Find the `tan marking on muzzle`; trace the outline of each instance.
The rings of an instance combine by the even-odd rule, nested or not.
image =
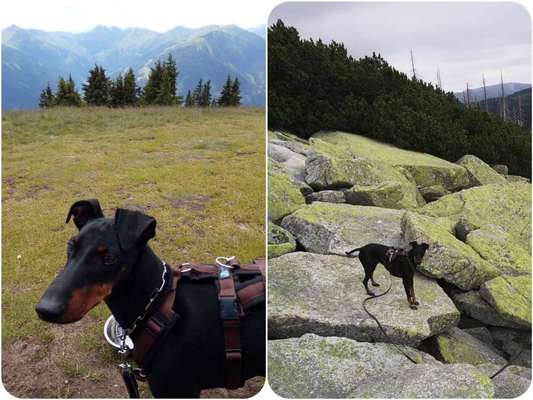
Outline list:
[[[87,287],[74,290],[66,311],[61,319],[61,322],[66,323],[78,321],[89,311],[109,295],[112,291],[113,283],[105,283],[103,284],[97,284]]]

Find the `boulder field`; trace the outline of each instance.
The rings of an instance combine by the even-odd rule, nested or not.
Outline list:
[[[531,379],[531,185],[528,178],[508,175],[505,165],[490,166],[474,155],[466,155],[454,163],[429,155],[401,149],[357,135],[343,132],[319,132],[306,141],[286,133],[269,132],[269,300],[269,384],[281,397],[336,398],[462,398],[517,397],[526,390]],[[362,283],[364,271],[357,257],[347,257],[345,252],[369,243],[377,243],[409,249],[409,241],[428,242],[429,248],[415,274],[414,289],[420,305],[416,311],[409,308],[401,279],[393,277],[379,264],[373,276],[380,286],[372,289],[378,294],[392,285],[387,295],[367,301],[367,308],[379,321],[386,335],[363,308],[362,303],[368,296]],[[493,379],[489,377],[509,361],[513,364]],[[418,362],[413,363],[401,352],[405,352]]]

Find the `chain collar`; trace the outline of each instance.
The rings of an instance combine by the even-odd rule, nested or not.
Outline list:
[[[130,335],[137,327],[140,322],[145,318],[147,314],[149,309],[159,294],[164,289],[166,282],[165,276],[167,271],[167,265],[163,260],[161,266],[162,265],[163,269],[161,277],[162,282],[159,288],[154,289],[151,296],[149,301],[146,306],[142,314],[139,315],[128,329],[124,329],[120,339],[120,348],[118,352],[125,358],[129,355],[130,351],[129,347],[126,344],[126,337]]]

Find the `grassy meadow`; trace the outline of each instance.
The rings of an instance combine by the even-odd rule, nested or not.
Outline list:
[[[14,396],[21,397],[126,397],[116,366],[115,353],[102,337],[103,322],[110,314],[105,305],[97,306],[84,320],[68,326],[55,326],[39,321],[33,307],[66,259],[66,241],[77,232],[73,223],[64,224],[70,204],[79,199],[98,198],[106,216],[113,216],[117,207],[141,210],[157,219],[157,234],[149,244],[161,258],[171,264],[192,261],[213,263],[215,256],[236,255],[242,262],[264,256],[265,183],[264,142],[264,111],[259,109],[192,109],[158,107],[133,109],[83,108],[60,108],[43,111],[3,112],[2,123],[2,371],[4,385]]]

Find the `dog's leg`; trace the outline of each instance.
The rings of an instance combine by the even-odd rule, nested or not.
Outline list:
[[[371,282],[373,286],[378,287],[380,286],[380,284],[376,282],[375,281],[373,277],[373,272],[375,271],[372,271],[370,278]]]
[[[416,299],[414,289],[414,284],[411,288],[411,296],[413,304],[416,306],[420,305],[420,304]]]
[[[417,304],[415,304],[415,301],[413,296],[413,281],[412,277],[408,277],[404,276],[403,279],[403,283],[408,302],[411,309],[417,309]]]
[[[375,296],[375,295],[368,287],[368,282],[370,278],[370,274],[365,270],[365,276],[363,280],[363,283],[366,290],[367,294],[371,296]]]

